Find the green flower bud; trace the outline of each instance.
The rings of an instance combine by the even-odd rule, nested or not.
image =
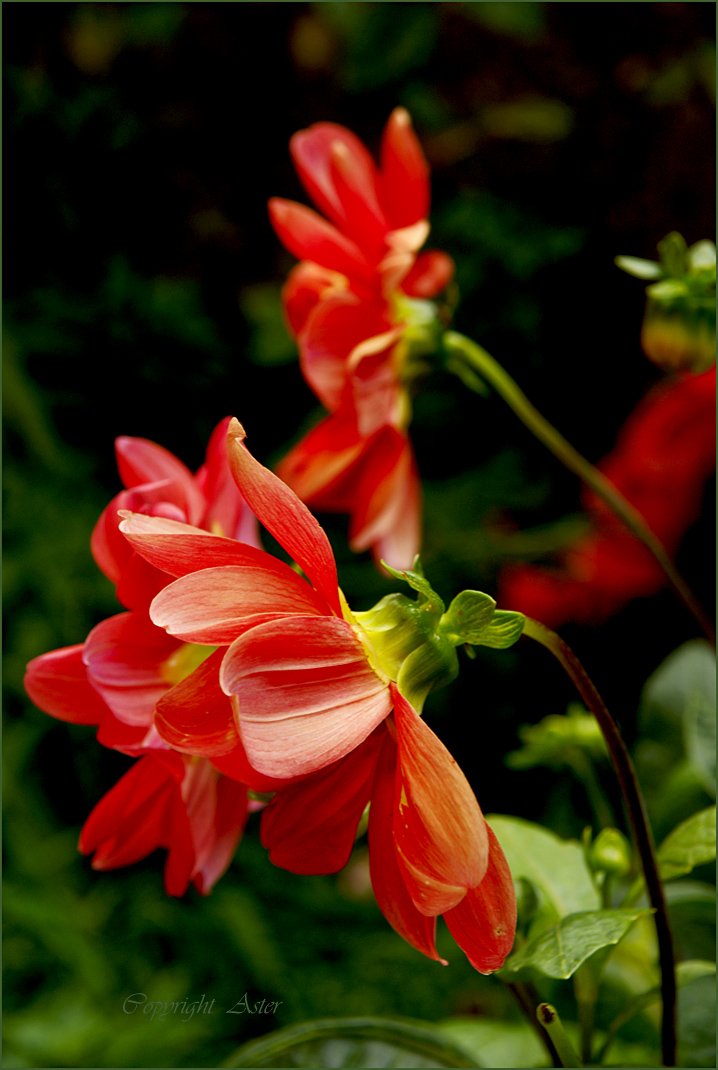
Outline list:
[[[595,872],[602,872],[621,877],[628,875],[631,868],[631,856],[630,847],[624,835],[618,830],[614,828],[606,828],[600,832],[588,850],[588,863]]]
[[[657,280],[647,287],[647,303],[641,333],[641,344],[648,357],[666,371],[700,373],[708,370],[716,360],[716,313],[715,309],[716,251],[713,242],[701,241],[689,247],[680,234],[672,232],[658,244],[660,261],[656,262],[630,257],[616,257],[616,263],[622,270],[644,280]]]

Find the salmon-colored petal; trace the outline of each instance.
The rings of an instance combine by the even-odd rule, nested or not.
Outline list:
[[[251,766],[242,742],[241,738],[238,734],[235,747],[225,754],[212,755],[211,761],[217,770],[229,778],[248,787],[252,791],[263,793],[275,792],[303,779],[303,777],[291,778],[283,778],[269,777],[260,773]],[[233,711],[233,720],[236,727],[237,721],[236,715]],[[232,700],[233,707],[237,700]]]
[[[337,872],[348,862],[355,842],[357,828],[369,798],[374,769],[383,734],[381,728],[376,730],[360,746],[338,761],[294,786],[278,792],[262,814],[261,838],[273,864],[295,873],[310,874],[325,874]]]
[[[226,417],[215,427],[208,444],[205,463],[196,474],[195,481],[203,496],[204,504],[199,526],[214,534],[227,537],[260,548],[258,522],[240,493],[232,477],[227,457],[227,431],[232,417]]]
[[[470,888],[476,888],[487,871],[489,850],[487,826],[475,797],[461,770],[444,746],[392,683],[391,692],[394,702],[400,776],[397,792],[394,826],[394,836],[401,869],[414,904],[420,912],[431,916],[443,913],[458,904]]]
[[[355,415],[350,407],[344,406],[317,424],[278,465],[277,471],[280,478],[288,484],[302,500],[319,510],[338,511],[351,511],[355,501],[357,476],[356,465],[365,449],[365,443],[358,434]]]
[[[238,743],[238,735],[230,701],[219,686],[219,671],[224,651],[220,650],[213,653],[188,676],[166,692],[158,702],[155,713],[155,725],[162,738],[176,750],[195,755],[212,756],[229,753]]]
[[[189,642],[212,645],[229,645],[244,631],[264,622],[289,615],[324,615],[327,609],[320,597],[302,578],[288,570],[291,580],[270,570],[248,565],[210,568],[181,577],[162,590],[151,603],[150,614],[153,623],[176,637]]]
[[[351,292],[340,293],[329,296],[320,303],[309,318],[301,340],[300,351],[302,370],[308,382],[327,409],[333,411],[338,407],[347,381],[349,357],[353,350],[367,339],[388,331],[391,325],[381,304],[361,300]]]
[[[149,726],[152,721],[155,705],[172,683],[167,674],[166,663],[181,645],[152,624],[143,613],[123,613],[104,620],[91,631],[85,643],[83,656],[89,679],[116,716],[128,724]]]
[[[290,567],[266,552],[253,546],[169,519],[133,513],[125,514],[120,524],[120,531],[129,544],[150,564],[165,573],[177,577],[207,568],[229,565],[259,568],[271,572],[279,578],[284,577],[291,583],[296,574]]]
[[[315,212],[297,203],[278,198],[272,198],[269,203],[270,218],[277,235],[288,250],[300,260],[308,260],[368,285],[372,283],[372,268],[363,255],[358,246]]]
[[[234,477],[244,497],[260,521],[301,568],[335,613],[341,616],[336,565],[330,543],[325,533],[311,513],[290,488],[275,475],[259,463],[244,446],[245,431],[236,419],[230,427],[228,443],[230,463]]]
[[[172,488],[166,481],[120,492],[102,512],[91,535],[91,551],[98,566],[113,583],[119,583],[134,551],[119,531],[121,511],[127,511],[171,518],[176,521],[184,521],[186,517],[184,509],[176,503],[167,500]]]
[[[127,488],[135,488],[142,484],[150,484],[164,481],[174,489],[168,497],[170,501],[178,496],[185,509],[187,519],[192,523],[197,522],[203,510],[204,500],[189,469],[167,449],[146,439],[122,436],[115,441],[116,456],[121,479]]]
[[[248,798],[246,786],[235,783],[226,777],[220,776],[216,781],[212,832],[209,840],[201,851],[195,865],[193,881],[199,892],[206,895],[226,870],[230,863],[243,833],[248,814]]]
[[[512,949],[516,927],[516,901],[512,877],[503,852],[494,833],[487,824],[489,847],[489,861],[487,870],[479,886],[470,890],[459,905],[445,913],[444,918],[455,940],[465,953],[474,968],[484,975],[499,969]]]
[[[27,665],[24,681],[25,689],[31,699],[41,710],[63,721],[80,724],[98,724],[109,712],[108,707],[89,681],[83,658],[83,644],[78,644],[49,652],[33,659]]]
[[[420,483],[410,442],[405,435],[391,427],[385,427],[372,438],[368,445],[362,462],[361,475],[356,487],[354,507],[350,528],[351,547],[357,551],[375,548],[375,557],[382,558],[395,568],[410,568],[419,549],[420,531]]]
[[[386,732],[378,759],[371,795],[368,831],[371,882],[378,905],[389,922],[399,935],[416,949],[434,960],[446,965],[437,952],[435,945],[436,919],[421,913],[417,910],[408,891],[397,861],[393,832],[397,768],[396,743]]]
[[[381,199],[385,214],[391,229],[404,228],[426,218],[429,211],[429,176],[428,167],[418,140],[414,132],[408,112],[400,107],[394,110],[384,131],[381,155]]]
[[[345,621],[330,617],[290,617],[255,627],[237,640],[227,652],[220,677],[224,691],[237,697],[240,731],[249,760],[257,770],[270,776],[289,777],[316,771],[343,757],[360,744],[389,713],[391,707],[388,689],[371,668],[361,644]]]

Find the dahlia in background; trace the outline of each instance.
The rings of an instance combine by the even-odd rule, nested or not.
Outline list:
[[[660,383],[641,401],[620,432],[615,449],[598,466],[604,474],[638,510],[670,556],[675,557],[685,532],[699,516],[705,485],[715,466],[715,398],[716,368],[697,376],[688,374]],[[562,553],[554,567],[523,564],[506,567],[500,579],[500,602],[508,608],[513,607],[553,628],[569,621],[598,624],[634,599],[653,595],[663,587],[666,576],[655,559],[594,494],[586,493],[583,501],[593,529]]]
[[[429,170],[406,111],[397,107],[384,130],[379,169],[361,141],[345,127],[321,122],[293,136],[289,147],[301,181],[324,216],[297,203],[277,198],[270,200],[270,217],[281,241],[301,262],[290,274],[283,293],[286,318],[299,346],[301,367],[306,380],[330,414],[285,457],[278,472],[304,501],[316,509],[350,513],[350,545],[357,551],[367,550],[398,568],[409,568],[420,547],[420,485],[407,429],[411,416],[407,382],[412,376],[411,357],[433,349],[437,316],[431,301],[449,284],[454,262],[441,251],[419,252],[429,234]]]

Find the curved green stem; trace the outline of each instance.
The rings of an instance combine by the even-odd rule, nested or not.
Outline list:
[[[541,1003],[536,1010],[537,1018],[550,1038],[557,1051],[562,1067],[573,1068],[581,1068],[583,1064],[566,1034],[557,1011],[553,1006],[547,1003]]]
[[[454,331],[447,331],[442,338],[448,369],[459,375],[470,388],[476,376],[493,387],[521,421],[569,470],[573,472],[603,500],[632,533],[648,549],[662,569],[671,587],[711,641],[715,646],[715,631],[709,619],[683,578],[675,567],[663,546],[650,529],[641,515],[603,474],[588,461],[543,417],[499,363],[486,351],[473,341]]]
[[[617,725],[583,666],[569,646],[555,633],[536,620],[526,618],[523,634],[539,643],[552,653],[570,677],[583,701],[594,716],[604,737],[618,780],[642,866],[648,898],[654,911],[661,975],[662,1015],[661,1035],[663,1064],[674,1067],[676,1055],[676,985],[674,952],[666,901],[659,871],[654,840],[644,802],[631,758]]]

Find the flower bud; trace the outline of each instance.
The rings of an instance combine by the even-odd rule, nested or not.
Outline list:
[[[626,876],[631,870],[631,857],[629,845],[624,835],[618,830],[614,828],[606,828],[600,832],[588,850],[588,863],[595,872],[602,872],[621,877]]]
[[[688,247],[680,234],[672,232],[658,244],[659,262],[617,256],[616,263],[622,270],[644,280],[655,280],[646,288],[647,302],[641,333],[641,344],[647,356],[666,371],[700,373],[707,371],[715,361],[716,333],[715,289],[716,275],[716,250],[713,242],[701,241]]]

